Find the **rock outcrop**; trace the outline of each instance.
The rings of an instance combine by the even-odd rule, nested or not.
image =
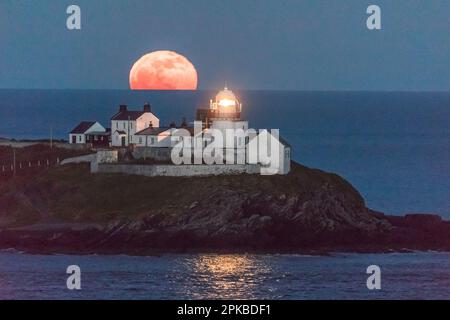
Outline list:
[[[293,163],[291,173],[286,176],[268,176],[250,175],[185,178],[132,176],[116,174],[90,174],[86,165],[75,165],[53,168],[30,177],[16,177],[0,184],[0,249],[12,248],[34,252],[154,254],[165,252],[206,251],[233,252],[251,251],[258,252],[316,252],[343,251],[376,252],[394,250],[450,250],[450,223],[435,215],[409,214],[404,217],[388,216],[366,208],[363,198],[350,184],[339,176]]]

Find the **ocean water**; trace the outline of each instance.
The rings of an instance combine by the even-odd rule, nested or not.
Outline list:
[[[243,104],[243,111],[252,128],[278,128],[293,147],[293,158],[305,165],[336,173],[347,179],[360,191],[370,208],[392,214],[416,212],[439,213],[450,220],[450,92],[307,92],[273,91],[243,91],[237,93]],[[173,92],[113,90],[0,90],[0,136],[19,138],[48,138],[52,129],[55,137],[68,139],[68,132],[81,120],[98,120],[106,126],[120,103],[139,108],[147,101],[151,103],[154,112],[166,125],[174,120],[179,123],[183,116],[193,122],[196,107],[206,107],[215,93],[206,91],[187,92],[181,91]]]
[[[294,255],[164,255],[160,257],[35,255],[13,252],[0,252],[0,299],[207,299],[225,298],[250,299],[450,299],[450,253],[337,254],[325,257]],[[370,208],[394,214],[409,212],[433,212],[450,219],[450,92],[428,93],[384,92],[303,92],[245,91],[237,93],[243,103],[244,114],[253,128],[279,128],[282,134],[292,145],[294,159],[308,166],[334,172],[346,178],[359,190]],[[119,90],[102,91],[88,90],[0,90],[0,137],[25,138],[48,138],[52,129],[55,137],[67,139],[68,132],[81,120],[97,120],[106,125],[121,103],[138,108],[148,100],[165,125],[173,120],[180,121],[183,116],[192,121],[197,107],[206,106],[215,92],[155,92]],[[80,265],[82,272],[82,291],[69,291],[66,287],[66,267],[73,264]],[[382,290],[369,291],[366,286],[366,267],[373,264],[380,265],[382,272]]]
[[[44,256],[2,252],[0,256],[0,299],[218,299],[450,299],[450,253],[340,254],[329,256],[275,255],[222,255],[206,254],[184,255],[166,255],[158,257],[104,256],[72,256],[60,255]],[[76,264],[81,268],[81,290],[68,290],[66,284],[67,277],[66,270],[68,266]],[[366,272],[368,265],[379,265],[381,272],[381,290],[368,290],[366,284],[368,276]]]

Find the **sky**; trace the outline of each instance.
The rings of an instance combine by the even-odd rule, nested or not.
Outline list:
[[[231,87],[241,89],[282,90],[369,90],[450,91],[450,0],[444,0],[220,0],[0,0],[0,88],[87,89],[129,89],[129,72],[134,62],[146,53],[157,50],[173,50],[186,56],[197,68],[199,80],[199,89],[216,89],[226,83]],[[70,31],[66,28],[66,8],[72,4],[80,5],[82,30]],[[381,8],[382,30],[368,30],[366,26],[367,6],[375,4]]]

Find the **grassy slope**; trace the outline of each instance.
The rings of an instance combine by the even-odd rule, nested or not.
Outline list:
[[[27,166],[30,160],[34,165],[39,159],[43,165],[48,158],[53,164],[58,157],[61,160],[70,157],[91,153],[91,151],[87,150],[75,150],[60,148],[52,148],[51,149],[49,145],[37,144],[28,147],[18,148],[13,148],[9,146],[0,146],[0,164],[10,165],[13,161],[13,153],[14,149],[15,149],[16,153],[16,160],[17,164],[22,162],[24,166]]]
[[[312,191],[327,182],[353,197],[356,202],[364,202],[358,192],[348,183],[339,176],[312,169],[293,163],[291,174],[284,176],[268,176],[252,175],[197,177],[193,178],[132,176],[119,174],[90,174],[87,165],[76,165],[57,167],[42,171],[31,177],[20,176],[0,185],[0,217],[14,217],[13,221],[8,220],[7,224],[22,225],[43,220],[90,222],[106,222],[112,219],[125,217],[130,218],[137,217],[150,213],[173,213],[185,208],[206,195],[214,192],[218,187],[250,194],[260,192],[275,195],[300,194],[308,199]]]

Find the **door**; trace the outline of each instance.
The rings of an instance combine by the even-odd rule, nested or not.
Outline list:
[[[72,144],[76,144],[76,137],[74,134],[72,137]]]
[[[126,138],[127,137],[123,136],[122,135],[121,140],[122,147],[125,147],[126,145]]]

